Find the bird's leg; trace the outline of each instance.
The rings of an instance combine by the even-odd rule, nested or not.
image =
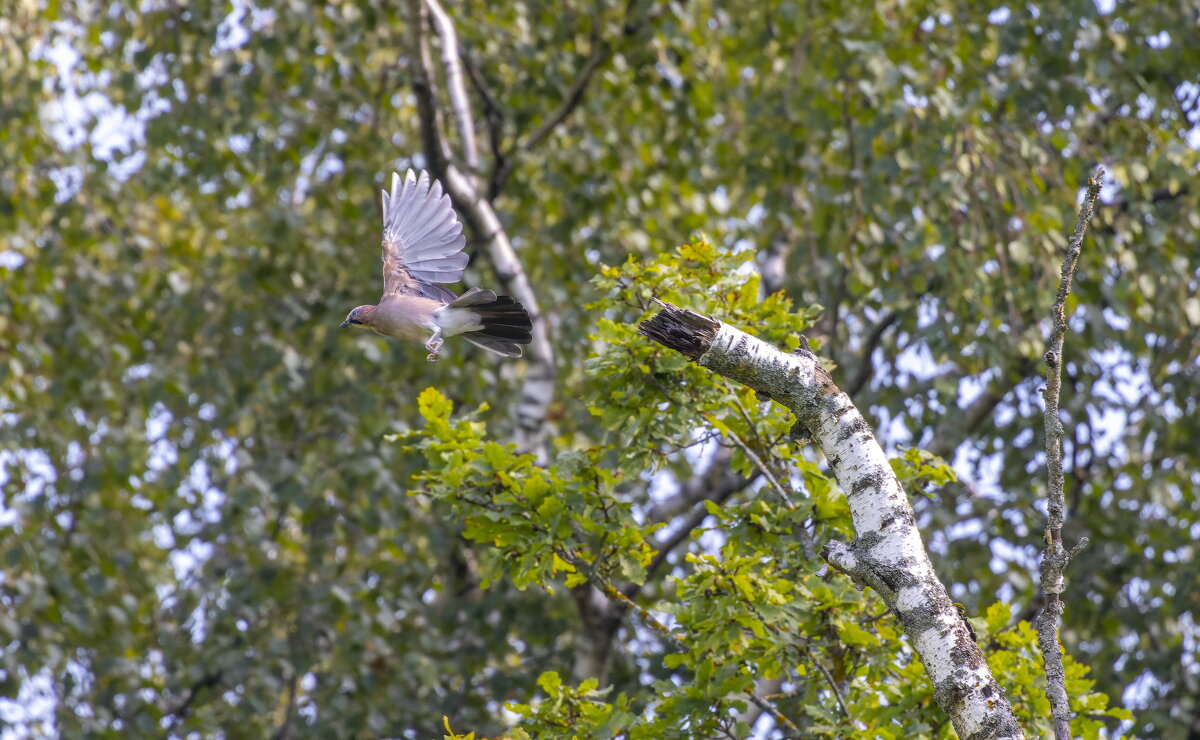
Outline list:
[[[437,361],[439,352],[445,340],[441,338],[441,330],[439,327],[425,344],[425,346],[430,353],[427,357],[427,361],[432,362]]]

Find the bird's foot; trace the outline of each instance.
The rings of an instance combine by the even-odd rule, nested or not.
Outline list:
[[[436,362],[439,356],[440,350],[444,343],[444,340],[441,336],[441,331],[439,328],[424,345],[429,352],[426,358],[428,362]]]

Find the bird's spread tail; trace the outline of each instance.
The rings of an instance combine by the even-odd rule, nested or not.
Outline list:
[[[462,333],[464,338],[477,346],[506,357],[520,357],[522,353],[520,345],[529,344],[532,339],[532,323],[528,314],[520,303],[508,296],[496,296],[494,292],[477,288],[469,291],[445,308],[465,309],[474,315],[483,327]]]

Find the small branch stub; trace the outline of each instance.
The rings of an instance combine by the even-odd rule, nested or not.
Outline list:
[[[721,324],[713,318],[654,299],[663,308],[659,313],[647,320],[640,323],[638,329],[640,333],[653,341],[683,354],[693,361],[697,361],[710,347]]]

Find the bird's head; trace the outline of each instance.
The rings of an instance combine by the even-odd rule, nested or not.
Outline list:
[[[339,328],[345,328],[349,326],[354,326],[362,328],[369,328],[374,316],[377,307],[372,305],[363,305],[355,308],[349,313],[344,321],[339,326]]]

